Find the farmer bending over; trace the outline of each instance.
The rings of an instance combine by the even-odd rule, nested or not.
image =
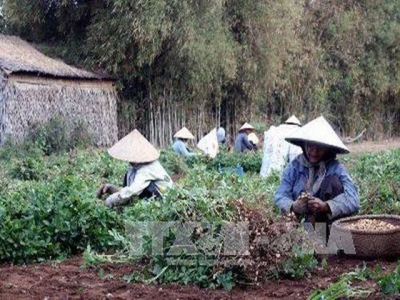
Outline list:
[[[194,137],[192,133],[185,127],[184,127],[174,134],[174,138],[176,138],[175,142],[173,144],[173,148],[176,154],[182,158],[186,158],[197,155],[192,151],[192,150],[187,147],[187,141],[190,139],[194,139]]]
[[[286,165],[302,153],[302,149],[299,147],[289,143],[285,139],[301,127],[301,122],[293,115],[279,126],[271,126],[268,130],[264,132],[264,139],[262,163],[260,174],[263,177],[268,177],[274,170],[281,174]]]
[[[159,156],[159,152],[148,142],[146,138],[141,135],[139,131],[135,129],[107,151],[112,157],[129,162],[131,166],[125,175],[122,189],[111,184],[102,184],[99,188],[97,195],[98,198],[102,198],[103,195],[111,194],[105,199],[105,205],[109,207],[116,205],[123,205],[129,203],[130,198],[135,195],[141,198],[161,197],[163,192],[174,185],[170,177],[158,161]]]
[[[234,148],[235,152],[241,153],[253,150],[257,150],[257,145],[250,141],[248,136],[252,133],[253,133],[255,128],[253,126],[246,122],[239,130],[239,134],[237,136],[235,140]]]
[[[290,136],[286,138],[287,141],[302,148],[303,154],[300,155],[290,163],[284,172],[282,180],[275,196],[275,203],[283,213],[293,212],[299,216],[305,217],[306,221],[315,222],[322,222],[329,224],[336,219],[357,213],[359,209],[359,197],[355,186],[350,176],[344,166],[336,160],[336,154],[342,154],[349,153],[349,151],[326,120],[322,116],[310,122]]]

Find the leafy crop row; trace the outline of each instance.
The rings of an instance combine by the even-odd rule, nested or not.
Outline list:
[[[87,250],[84,256],[89,263],[112,257],[121,261],[131,261],[129,243],[125,235],[126,223],[157,221],[185,223],[190,222],[208,223],[209,227],[199,228],[191,238],[198,253],[190,258],[193,263],[189,265],[169,265],[166,254],[150,256],[152,239],[144,239],[144,255],[145,269],[139,274],[131,274],[125,278],[130,281],[196,283],[203,286],[223,286],[230,289],[236,282],[248,281],[257,282],[263,279],[279,276],[301,277],[316,264],[315,258],[300,250],[301,232],[295,231],[289,221],[278,216],[273,204],[273,196],[280,179],[276,174],[265,179],[258,175],[261,162],[261,154],[237,155],[223,151],[214,161],[201,156],[187,161],[180,160],[167,149],[162,152],[160,160],[170,173],[185,174],[165,196],[162,201],[134,199],[130,205],[118,210],[107,209],[100,200],[95,199],[96,190],[100,182],[119,184],[128,165],[111,158],[101,150],[72,151],[58,155],[44,156],[33,147],[21,147],[12,151],[6,148],[1,150],[0,191],[0,260],[21,263],[64,257]],[[399,213],[398,200],[400,149],[388,152],[343,158],[360,190],[362,213]],[[236,222],[247,218],[252,228],[250,239],[252,248],[249,255],[257,265],[246,266],[240,262],[241,257],[236,256],[235,266],[205,265],[200,261],[207,256],[204,236],[220,241],[222,225],[229,221]],[[240,165],[246,171],[242,177],[233,172],[221,171],[221,167],[234,167]],[[167,251],[173,244],[177,234],[172,232],[165,237],[164,246]],[[257,247],[257,233],[268,233],[268,244]],[[215,251],[217,246],[224,247],[223,240],[218,244],[212,244],[211,259],[219,261],[222,257]],[[182,252],[179,258],[188,259],[187,253]]]

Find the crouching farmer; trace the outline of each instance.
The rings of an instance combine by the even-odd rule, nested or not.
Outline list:
[[[117,205],[124,205],[128,204],[132,196],[137,196],[140,198],[161,198],[164,191],[172,187],[173,183],[170,177],[158,161],[159,153],[147,139],[141,135],[136,129],[123,138],[107,151],[113,157],[130,163],[130,167],[125,175],[122,188],[109,184],[102,184],[99,188],[97,195],[98,198],[101,198],[105,195],[109,195],[105,201],[105,205],[109,207]]]
[[[336,158],[336,154],[342,154],[349,153],[349,151],[336,134],[329,124],[323,117],[319,117],[295,132],[290,136],[286,138],[288,142],[301,147],[304,153],[296,157],[287,167],[285,171],[280,185],[275,196],[275,203],[283,213],[288,213],[293,212],[300,217],[304,217],[306,221],[314,223],[316,222],[323,223],[327,225],[331,224],[334,220],[354,214],[358,212],[360,203],[358,194],[352,179],[345,168]]]

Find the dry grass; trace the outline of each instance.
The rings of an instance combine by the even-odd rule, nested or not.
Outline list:
[[[60,77],[75,78],[97,79],[101,79],[101,77],[93,73],[82,70],[68,65],[61,61],[50,58],[46,56],[37,50],[28,43],[15,36],[8,36],[0,34],[0,67],[11,73],[20,72],[36,73]]]

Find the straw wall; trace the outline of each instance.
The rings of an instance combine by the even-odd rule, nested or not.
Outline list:
[[[117,98],[115,90],[110,82],[86,81],[80,80],[41,79],[36,77],[11,75],[6,81],[5,88],[3,92],[5,103],[5,113],[2,121],[3,131],[3,135],[11,136],[17,140],[22,140],[28,132],[30,126],[38,122],[43,123],[48,121],[55,116],[60,116],[66,120],[70,130],[83,122],[93,135],[95,145],[100,146],[108,146],[114,143],[117,139]]]

